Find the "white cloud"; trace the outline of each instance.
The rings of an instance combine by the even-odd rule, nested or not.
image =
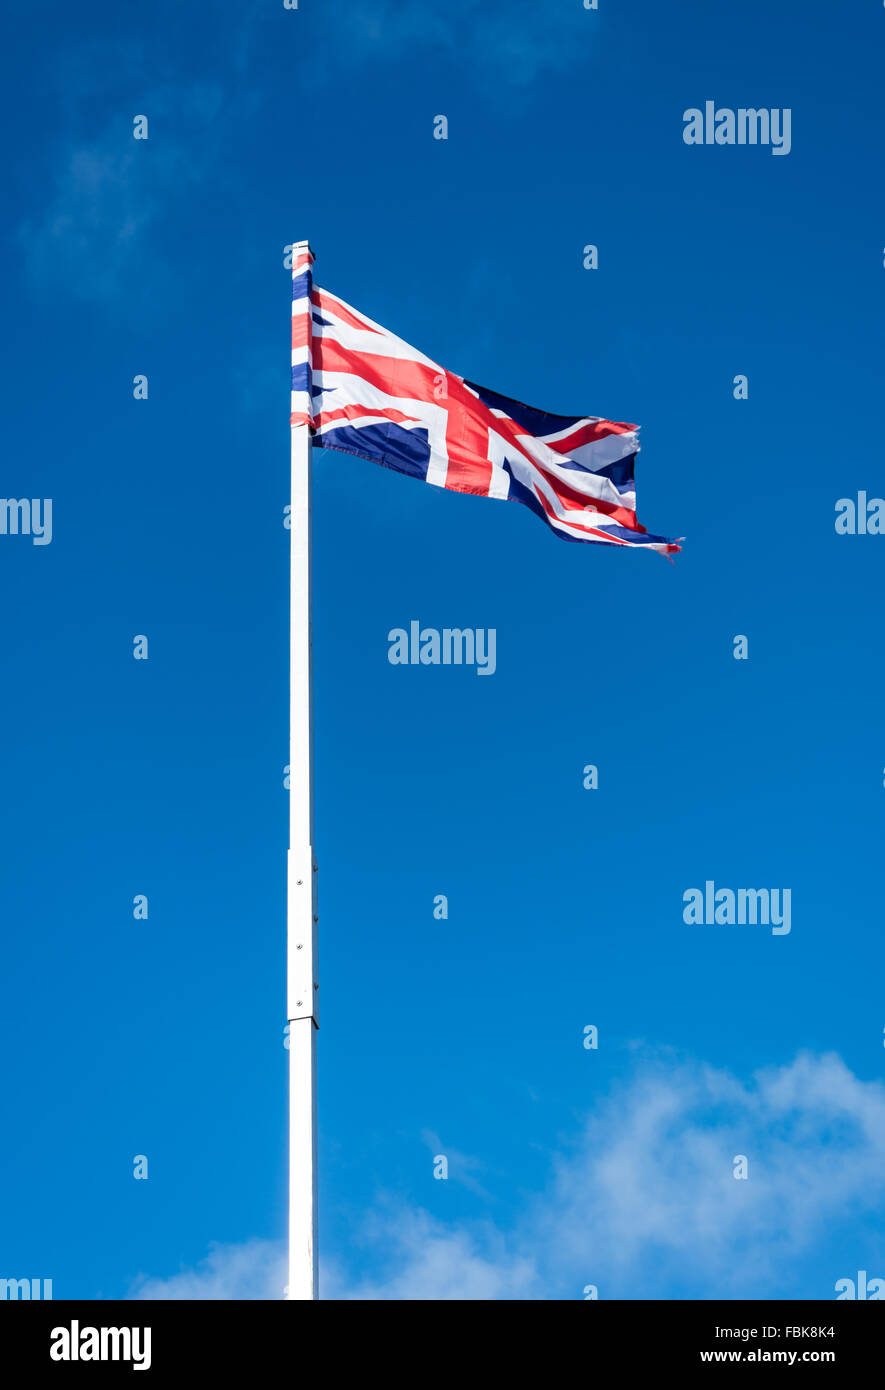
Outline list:
[[[137,1299],[187,1300],[278,1300],[282,1298],[287,1277],[285,1249],[279,1243],[255,1239],[238,1245],[212,1245],[208,1255],[195,1269],[183,1271],[166,1279],[155,1279],[141,1276],[130,1291],[129,1297]]]
[[[539,1282],[531,1254],[514,1251],[496,1230],[487,1224],[471,1229],[445,1226],[421,1210],[400,1209],[391,1206],[367,1219],[361,1234],[361,1244],[367,1246],[384,1273],[355,1281],[337,1266],[321,1269],[321,1294],[326,1298],[356,1300],[494,1300],[539,1297]]]
[[[661,1065],[640,1075],[588,1122],[574,1153],[557,1161],[555,1180],[533,1217],[547,1248],[557,1247],[559,1267],[552,1279],[585,1269],[588,1279],[623,1297],[666,1288],[671,1281],[690,1277],[705,1284],[706,1296],[764,1296],[793,1276],[797,1260],[827,1231],[881,1201],[885,1181],[885,1090],[879,1082],[863,1083],[834,1055],[819,1057],[802,1054],[789,1066],[761,1071],[746,1085],[727,1073],[695,1064]],[[749,1159],[749,1180],[734,1180],[733,1159],[740,1153]]]
[[[702,1297],[790,1296],[803,1258],[813,1258],[819,1241],[843,1235],[845,1269],[853,1269],[852,1223],[881,1202],[885,1185],[885,1086],[859,1080],[836,1055],[801,1054],[791,1065],[760,1071],[746,1084],[727,1072],[692,1062],[646,1063],[593,1113],[568,1151],[555,1156],[549,1186],[512,1213],[507,1232],[485,1221],[445,1225],[431,1216],[388,1199],[364,1220],[358,1240],[373,1273],[355,1278],[338,1262],[322,1266],[321,1287],[325,1298],[430,1300],[580,1297],[584,1284],[597,1284],[601,1297],[666,1297],[687,1284]],[[281,1288],[283,1256],[278,1247],[254,1243],[215,1250],[200,1270],[165,1281],[142,1282],[141,1297],[279,1297],[249,1290]],[[735,1180],[732,1162],[738,1153],[749,1159],[749,1180]],[[815,1295],[827,1298],[842,1268]]]

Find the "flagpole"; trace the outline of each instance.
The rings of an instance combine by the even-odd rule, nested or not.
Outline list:
[[[290,569],[290,814],[287,898],[287,1013],[289,1024],[289,1220],[288,1299],[309,1300],[318,1298],[317,1253],[317,1156],[316,1035],[319,1025],[316,923],[317,919],[317,875],[313,849],[313,784],[311,620],[311,436],[308,421],[311,411],[310,304],[312,253],[307,241],[293,245],[293,328],[293,369],[291,446]]]

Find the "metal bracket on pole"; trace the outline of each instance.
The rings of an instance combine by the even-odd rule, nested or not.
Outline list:
[[[319,1028],[319,996],[317,952],[317,867],[312,851],[309,847],[303,851],[290,849],[288,853],[288,919],[290,926],[287,977],[287,1014],[289,1022],[308,1016],[313,1019],[315,1026]]]

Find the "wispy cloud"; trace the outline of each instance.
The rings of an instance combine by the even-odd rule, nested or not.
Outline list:
[[[66,53],[59,69],[47,74],[47,81],[61,111],[44,175],[34,180],[22,211],[16,237],[31,284],[47,297],[60,289],[77,298],[131,305],[134,299],[151,300],[171,270],[152,240],[151,275],[145,275],[142,257],[148,234],[171,218],[187,193],[210,179],[223,185],[226,178],[225,146],[233,123],[242,115],[243,101],[233,94],[231,73],[206,82],[181,75],[170,61],[148,62],[139,44],[90,42]],[[132,125],[136,115],[148,118],[148,139],[135,140]]]
[[[324,1298],[351,1300],[428,1300],[433,1301],[522,1299],[541,1297],[542,1285],[532,1253],[517,1248],[489,1223],[468,1227],[446,1226],[422,1210],[398,1209],[392,1203],[387,1205],[368,1216],[360,1233],[360,1244],[369,1247],[378,1269],[377,1275],[355,1280],[337,1264],[321,1269],[321,1291]]]
[[[454,58],[486,86],[490,77],[511,87],[526,87],[544,72],[567,70],[591,51],[600,13],[585,10],[578,0],[552,0],[542,5],[533,0],[510,0],[506,5],[492,6],[485,0],[450,0],[444,5],[428,6],[424,0],[375,0],[372,5],[353,4],[351,0],[336,0],[324,10],[334,41],[334,61],[367,61],[383,64],[440,53]],[[320,54],[316,56],[320,74],[326,76]]]
[[[485,1299],[581,1297],[584,1284],[596,1284],[602,1297],[667,1296],[687,1282],[705,1297],[780,1297],[793,1291],[800,1260],[812,1256],[819,1241],[846,1233],[846,1268],[852,1267],[851,1224],[882,1201],[885,1184],[885,1086],[857,1078],[836,1055],[801,1054],[791,1065],[761,1071],[745,1083],[726,1071],[691,1062],[645,1064],[590,1117],[567,1151],[556,1156],[548,1186],[514,1213],[506,1231],[484,1221],[445,1225],[427,1213],[387,1199],[365,1217],[358,1241],[374,1272],[355,1278],[338,1262],[321,1268],[323,1296],[346,1299]],[[162,1281],[143,1281],[136,1292],[142,1297],[280,1297],[283,1255],[278,1247],[254,1242],[213,1251],[203,1268]],[[749,1179],[735,1180],[732,1161],[740,1153],[749,1159]],[[816,1294],[826,1298],[843,1269],[833,1269],[831,1281]]]
[[[569,68],[589,51],[599,16],[570,0],[544,5],[518,0],[497,9],[479,0],[455,0],[431,8],[420,0],[377,0],[371,5],[334,0],[318,13],[280,11],[271,18],[263,7],[220,6],[213,38],[211,79],[195,77],[179,65],[174,50],[134,41],[86,40],[65,50],[44,73],[48,100],[59,108],[44,162],[26,190],[16,238],[32,285],[48,298],[60,289],[79,299],[131,306],[138,297],[149,303],[177,275],[188,274],[179,255],[163,255],[163,227],[175,252],[184,226],[175,220],[193,187],[209,184],[235,198],[238,169],[230,157],[248,126],[248,116],[265,100],[260,84],[249,80],[249,67],[263,62],[278,83],[280,61],[291,61],[298,82],[323,87],[340,81],[341,70],[394,70],[404,61],[430,61],[446,55],[485,92],[490,82],[525,89],[543,72]],[[149,139],[134,141],[131,122],[137,114],[149,117]],[[150,246],[150,276],[144,273],[144,247]]]
[[[445,1157],[447,1164],[447,1180],[458,1182],[473,1193],[486,1199],[490,1196],[474,1174],[483,1170],[483,1162],[476,1157],[444,1144],[435,1132],[425,1129],[421,1134],[422,1141],[428,1148],[434,1159],[438,1156]]]
[[[285,1250],[279,1243],[255,1239],[241,1244],[211,1246],[208,1256],[195,1268],[182,1271],[163,1280],[141,1276],[130,1291],[129,1297],[137,1299],[184,1300],[281,1300],[287,1278]]]
[[[795,1277],[795,1264],[825,1233],[881,1201],[885,1184],[885,1088],[878,1082],[862,1082],[835,1056],[802,1055],[789,1066],[761,1071],[746,1085],[726,1072],[699,1065],[659,1066],[641,1074],[588,1122],[573,1153],[557,1160],[555,1181],[534,1214],[533,1225],[548,1247],[558,1249],[554,1281],[585,1269],[588,1280],[621,1297],[657,1290],[689,1277],[705,1283],[708,1296],[764,1296]],[[737,1154],[748,1157],[749,1180],[735,1180],[732,1163]]]

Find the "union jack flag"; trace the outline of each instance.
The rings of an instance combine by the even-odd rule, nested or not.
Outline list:
[[[292,354],[292,426],[309,425],[318,445],[358,456],[449,490],[517,501],[531,508],[559,535],[569,540],[647,548],[669,556],[681,549],[677,542],[648,534],[637,518],[633,462],[639,449],[637,426],[594,417],[562,416],[536,410],[449,372],[337,297],[312,284],[313,255],[307,247],[293,256]]]

